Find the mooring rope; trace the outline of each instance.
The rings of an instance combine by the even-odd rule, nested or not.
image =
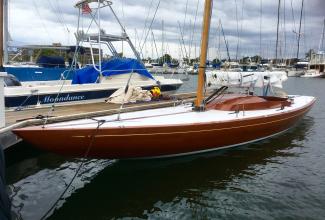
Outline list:
[[[100,126],[101,126],[107,121],[103,120],[99,120],[93,119],[91,120],[95,120],[98,124],[91,137],[91,139],[87,149],[86,150],[81,163],[79,165],[74,175],[69,183],[59,197],[48,210],[40,219],[41,220],[46,219],[50,212],[55,208],[58,203],[63,197],[72,184],[75,179],[79,173],[81,169],[85,163],[89,153],[92,147],[97,133],[98,133]]]
[[[28,95],[25,99],[19,106],[15,108],[15,111],[21,111],[23,107],[24,104],[31,98],[33,94],[29,94],[31,95]]]

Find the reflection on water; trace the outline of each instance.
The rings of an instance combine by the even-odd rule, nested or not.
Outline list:
[[[49,219],[108,219],[127,218],[196,219],[227,218],[236,219],[299,218],[322,219],[325,215],[325,187],[321,187],[325,181],[324,138],[318,131],[325,128],[316,118],[325,116],[316,105],[312,112],[307,116],[295,127],[286,133],[268,140],[236,148],[205,154],[170,159],[150,160],[124,160],[120,161],[106,160],[88,160],[83,167],[67,193],[59,203]],[[78,159],[68,159],[52,154],[39,152],[35,155],[28,155],[25,159],[13,162],[9,161],[7,171],[9,183],[12,187],[13,210],[24,219],[38,219],[45,213],[63,191],[75,173],[80,163]],[[316,104],[323,104],[322,100]]]
[[[11,185],[12,192],[11,196],[13,201],[13,210],[17,215],[21,215],[25,219],[38,219],[46,212],[68,185],[81,162],[77,160],[63,162],[62,158],[58,162],[54,168],[52,164],[43,167],[39,166],[44,158],[43,159],[43,154],[42,156],[25,161],[22,165],[23,167],[26,163],[30,165],[33,164],[39,168],[32,174],[12,184]],[[74,180],[71,188],[67,192],[62,200],[58,204],[58,208],[62,205],[65,199],[69,197],[74,191],[85,186],[85,184],[89,183],[94,176],[103,169],[113,163],[115,161],[101,160],[88,160],[83,166],[80,172]],[[49,154],[44,156],[46,159],[50,156],[55,158],[57,156]]]
[[[83,217],[99,219],[105,218],[136,217],[142,218],[155,217],[173,217],[186,218],[200,217],[211,206],[215,208],[223,204],[214,204],[214,200],[220,202],[218,198],[210,198],[214,191],[236,189],[236,182],[243,178],[252,178],[256,175],[260,175],[259,165],[263,165],[280,162],[282,157],[292,157],[300,155],[289,150],[299,146],[291,143],[298,142],[304,138],[304,133],[312,124],[310,117],[285,136],[281,136],[271,140],[227,151],[220,151],[214,154],[208,154],[183,158],[141,161],[121,161],[103,170],[90,183],[66,200],[66,204],[53,215],[50,219],[61,219],[67,216],[76,219]],[[77,213],[71,213],[78,208],[82,209]],[[217,214],[213,212],[206,217],[211,217]],[[90,204],[83,201],[97,201]],[[89,209],[97,212],[89,212]]]

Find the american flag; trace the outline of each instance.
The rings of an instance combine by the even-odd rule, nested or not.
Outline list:
[[[82,13],[85,14],[90,14],[92,12],[91,8],[90,8],[88,3],[86,2],[82,4]]]

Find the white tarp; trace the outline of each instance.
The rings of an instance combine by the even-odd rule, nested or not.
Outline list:
[[[142,88],[140,87],[136,87],[130,86],[128,89],[127,93],[125,95],[125,87],[121,88],[116,91],[108,98],[106,102],[110,103],[119,104],[140,101],[151,101],[151,99],[152,95],[151,95],[150,91],[146,90],[142,90]]]
[[[288,79],[286,73],[282,71],[277,71],[269,72],[271,71],[259,72],[238,72],[216,71],[206,71],[206,83],[208,86],[217,87],[223,86],[234,87],[257,87],[261,88],[269,84],[273,87],[282,88],[282,83]]]

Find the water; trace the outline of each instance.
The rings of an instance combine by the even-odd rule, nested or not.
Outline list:
[[[87,160],[71,187],[50,215],[50,220],[65,219],[325,219],[325,114],[324,79],[310,79],[290,78],[284,85],[289,94],[301,94],[312,95],[318,98],[316,105],[298,125],[283,135],[261,142],[240,147],[197,156],[159,160],[135,161]],[[39,219],[59,197],[75,173],[80,163],[78,159],[67,159],[53,154],[35,151],[26,144],[22,144],[19,154],[10,152],[8,157],[7,174],[13,201],[13,211],[24,219]],[[193,90],[195,77],[182,87],[183,91]]]

